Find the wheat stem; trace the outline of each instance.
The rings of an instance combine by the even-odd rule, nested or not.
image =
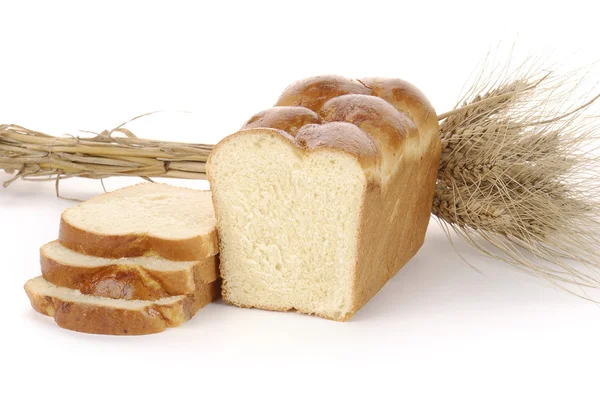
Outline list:
[[[27,179],[32,177],[65,178],[74,177],[103,178],[113,176],[163,177],[192,179],[205,179],[205,163],[213,145],[195,144],[148,140],[135,137],[131,132],[120,126],[111,131],[106,131],[100,134],[90,133],[92,137],[54,137],[16,125],[1,125],[0,130],[0,168],[19,171],[16,176],[4,183],[4,187],[13,182],[15,178]]]

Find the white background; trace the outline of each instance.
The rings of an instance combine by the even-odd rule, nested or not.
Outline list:
[[[550,284],[479,256],[459,241],[456,246],[481,270],[481,274],[464,264],[433,221],[423,248],[349,324],[293,314],[240,309],[218,302],[203,308],[191,322],[157,335],[123,338],[79,334],[58,328],[52,319],[34,313],[21,286],[29,278],[39,275],[38,246],[56,238],[60,212],[74,202],[55,198],[53,183],[16,182],[0,192],[0,241],[2,252],[0,355],[0,399],[88,399],[119,400],[237,398],[255,396],[283,399],[466,399],[489,400],[599,399],[600,307],[555,289]],[[407,79],[422,89],[441,113],[451,108],[469,74],[490,49],[517,41],[516,58],[530,53],[567,64],[584,65],[600,59],[597,42],[600,32],[596,2],[485,2],[318,1],[234,2],[216,0],[209,2],[47,2],[38,4],[24,1],[0,2],[0,123],[14,123],[60,135],[82,129],[101,131],[148,111],[167,110],[130,126],[141,137],[212,143],[235,131],[250,115],[273,104],[281,91],[295,79],[329,72],[350,77],[389,76]],[[84,199],[103,192],[99,182],[75,179],[62,182],[62,195]],[[139,180],[134,179],[112,179],[105,181],[109,191]],[[205,188],[205,182],[174,181],[180,185]],[[11,177],[0,173],[1,181]]]

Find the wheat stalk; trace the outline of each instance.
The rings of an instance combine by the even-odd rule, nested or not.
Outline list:
[[[453,232],[465,238],[470,245],[487,255],[502,260],[557,283],[566,282],[600,288],[600,160],[593,151],[600,138],[599,120],[586,114],[598,96],[588,101],[574,102],[580,81],[576,76],[560,76],[524,64],[515,70],[485,68],[454,110],[437,116],[441,121],[442,154],[432,211],[450,238]],[[124,128],[125,123],[112,130],[85,137],[55,137],[14,125],[0,125],[0,169],[17,172],[4,186],[19,178],[33,180],[56,180],[56,189],[61,178],[78,177],[101,178],[113,176],[163,177],[205,179],[205,163],[212,146],[140,139]],[[572,261],[579,262],[588,269],[578,269]]]
[[[590,114],[591,108],[600,95],[577,103],[578,75],[561,76],[523,65],[514,71],[497,79],[478,79],[455,110],[440,116],[441,124],[442,153],[433,209],[448,236],[453,232],[463,237],[472,246],[487,255],[504,261],[556,283],[567,282],[579,285],[582,290],[578,295],[586,296],[581,286],[600,287],[600,160],[596,151],[600,138],[600,119]]]
[[[118,128],[98,134],[88,132],[91,137],[55,137],[15,125],[0,125],[0,168],[16,173],[12,179],[4,183],[5,187],[18,178],[34,180],[50,180],[73,177],[102,178],[113,176],[162,177],[196,179],[205,179],[205,163],[213,145],[194,144],[148,140],[135,137],[130,131],[124,128],[122,123]]]

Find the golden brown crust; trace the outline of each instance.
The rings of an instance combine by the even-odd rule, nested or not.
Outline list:
[[[391,89],[384,85],[389,81],[365,80],[373,84],[379,92],[389,96],[395,103],[394,105],[383,99],[374,95],[373,91],[361,81],[335,76],[319,76],[296,82],[286,89],[280,98],[275,107],[261,112],[253,117],[243,128],[247,131],[252,128],[272,128],[284,131],[293,136],[297,136],[300,131],[309,129],[313,133],[318,132],[318,139],[311,141],[315,135],[309,135],[304,138],[298,138],[297,144],[310,150],[326,148],[341,150],[356,156],[368,173],[368,178],[378,185],[388,177],[396,167],[400,152],[406,141],[418,142],[421,134],[405,109],[394,107],[400,105],[420,116],[430,115],[425,112],[417,112],[411,108],[422,105],[433,110],[422,94],[410,92],[410,84],[400,80],[390,80]],[[355,128],[350,128],[345,136],[340,130],[329,127],[315,128],[316,123],[326,125],[332,122],[345,122],[350,123],[363,130],[365,134],[359,134]],[[379,172],[372,169],[372,161],[365,162],[363,155],[370,153],[370,143],[375,143],[378,151]],[[314,110],[319,116],[311,115],[311,119],[319,118],[323,121],[308,122],[302,127],[298,127],[305,119],[297,116],[305,116],[308,108]],[[410,101],[404,101],[403,94],[410,94]],[[362,146],[357,146],[358,137]],[[296,107],[280,107],[283,105]],[[436,125],[438,120],[433,119]]]
[[[79,290],[82,294],[121,299],[155,300],[173,295],[183,295],[181,294],[168,294],[158,281],[153,279],[138,266],[122,266],[116,265],[94,268],[79,268],[68,266],[64,268],[54,261],[42,258],[42,274],[47,281],[55,285]]]
[[[321,108],[328,100],[338,96],[349,94],[357,94],[370,95],[372,91],[357,80],[352,80],[344,77],[332,75],[322,75],[298,81],[286,88],[278,100],[275,106],[299,106],[308,108],[318,113]]]
[[[433,129],[438,125],[436,112],[430,102],[418,88],[406,81],[394,78],[366,78],[358,80],[372,91],[373,95],[379,97],[388,102],[398,110],[405,113],[422,129],[426,127]]]
[[[192,261],[201,260],[218,253],[218,247],[216,230],[206,234],[185,239],[176,240],[154,237],[146,235],[105,235],[84,230],[69,223],[65,218],[61,216],[59,235],[59,240],[62,245],[76,252],[98,257],[113,258],[135,257],[149,255],[157,255],[166,259],[176,261]]]
[[[407,136],[418,136],[419,132],[412,121],[383,99],[374,96],[358,95],[344,95],[329,100],[322,108],[320,114],[325,121],[342,121],[352,123],[367,132],[372,138],[381,154],[388,153],[399,148]]]
[[[357,95],[351,94],[333,98],[326,102],[321,109],[320,114],[324,121],[341,121],[354,124],[366,133],[376,145],[378,151],[376,163],[377,168],[373,169],[366,165],[362,165],[368,180],[375,185],[384,186],[387,181],[397,168],[402,156],[406,157],[403,152],[407,141],[418,139],[420,134],[412,120],[385,101],[377,97],[366,95]]]
[[[287,131],[291,136],[295,136],[298,129],[303,126],[310,124],[320,123],[321,121],[318,115],[313,111],[304,107],[294,107],[280,106],[261,111],[252,117],[243,125],[241,129],[261,128],[272,128]]]
[[[373,89],[373,95],[380,95],[394,106],[400,112],[405,114],[415,122],[418,135],[407,138],[401,151],[404,157],[400,158],[399,164],[384,189],[368,186],[364,196],[359,233],[357,266],[354,279],[354,304],[353,311],[357,311],[377,293],[418,251],[423,244],[430,219],[432,203],[441,151],[441,143],[439,135],[439,127],[435,111],[423,94],[413,86],[401,80],[372,78],[360,80]]]
[[[309,151],[321,148],[329,148],[342,150],[346,152],[360,156],[362,158],[374,158],[377,154],[377,149],[371,137],[358,127],[352,124],[343,122],[333,122],[325,124],[311,124],[303,126],[298,132],[296,136],[296,141],[304,148]]]
[[[120,265],[116,264],[97,267],[86,267],[63,264],[45,255],[42,247],[40,251],[40,258],[41,268],[44,279],[54,285],[78,290],[84,294],[94,295],[111,298],[149,300],[156,300],[164,297],[187,294],[196,290],[196,282],[202,285],[213,282],[219,277],[218,266],[218,258],[213,256],[197,262],[190,269],[170,271],[149,270],[139,265]]]
[[[430,219],[432,201],[439,162],[439,147],[431,146],[421,160],[410,163],[408,158],[402,161],[397,173],[392,179],[385,192],[374,186],[369,186],[366,191],[361,214],[359,233],[357,266],[354,284],[354,305],[353,310],[357,311],[381,289],[418,251],[423,244]]]
[[[220,279],[210,284],[205,284],[204,287],[172,304],[166,305],[155,304],[140,310],[131,310],[74,302],[68,302],[56,297],[44,296],[34,292],[25,284],[25,290],[35,310],[45,315],[53,317],[60,327],[70,330],[93,334],[124,335],[139,335],[157,333],[162,331],[169,327],[176,327],[188,320],[201,308],[220,296]]]

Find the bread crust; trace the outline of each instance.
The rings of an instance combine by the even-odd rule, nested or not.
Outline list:
[[[439,126],[435,110],[430,102],[423,93],[423,92],[409,82],[395,78],[371,77],[357,80],[370,90],[372,95],[380,98],[388,102],[398,110],[404,112],[413,120],[420,130],[425,129],[436,130],[436,126],[439,132]]]
[[[333,75],[322,75],[304,79],[295,82],[286,88],[279,98],[275,106],[298,106],[310,109],[318,113],[322,106],[329,100],[336,97],[348,94],[358,94],[369,95],[373,92],[358,80],[354,80],[339,76]]]
[[[330,151],[343,152],[354,157],[361,163],[367,184],[364,191],[359,223],[356,263],[353,272],[352,309],[337,315],[318,315],[329,319],[343,321],[347,320],[381,289],[389,279],[416,254],[424,240],[429,221],[441,149],[437,116],[431,104],[419,90],[405,81],[385,78],[371,78],[355,80],[334,76],[319,76],[296,82],[286,89],[272,109],[263,113],[271,116],[269,121],[263,120],[264,127],[242,130],[218,143],[213,153],[224,143],[241,135],[269,133],[284,138],[300,152]],[[315,130],[315,128],[296,127],[288,132],[284,123],[290,117],[278,111],[278,106],[284,106],[310,109],[320,117],[323,125],[334,123],[350,123],[362,130],[377,148],[375,156],[365,157],[368,147],[362,139],[357,142],[354,128],[348,130],[348,136],[339,131],[328,132],[323,129],[316,135],[318,146],[310,146],[309,141],[301,140],[303,130]],[[213,198],[218,228],[221,223],[218,203],[213,192]],[[212,188],[211,162],[210,156],[207,163],[207,174]],[[235,305],[274,310],[279,309],[262,305]],[[233,304],[227,293],[225,284],[223,298]],[[226,281],[227,266],[223,266],[222,279]],[[266,124],[276,120],[276,128]],[[298,311],[311,314],[315,311]]]
[[[219,276],[217,256],[212,256],[196,262],[188,268],[179,270],[152,270],[137,264],[108,264],[96,267],[89,267],[72,264],[65,264],[50,257],[45,251],[45,247],[40,247],[40,261],[42,273],[45,280],[57,286],[75,289],[85,294],[100,296],[111,298],[149,300],[155,300],[169,296],[184,295],[195,291],[197,282],[201,285],[214,282]]]
[[[59,326],[66,329],[91,334],[120,335],[136,335],[151,334],[161,332],[170,327],[176,327],[188,320],[201,308],[219,297],[220,291],[220,280],[205,285],[192,294],[182,297],[176,302],[166,305],[154,304],[139,310],[131,310],[112,307],[65,301],[59,297],[41,295],[32,290],[26,282],[25,290],[35,310],[45,315],[53,317]]]
[[[358,127],[352,124],[344,122],[331,122],[323,124],[308,124],[299,129],[295,138],[298,144],[302,147],[308,150],[315,150],[321,148],[339,149],[351,154],[358,156],[360,160],[374,159],[377,154],[377,148],[371,137]]]
[[[354,299],[353,314],[365,304],[416,254],[423,244],[430,219],[434,193],[441,152],[441,144],[437,115],[431,104],[421,91],[409,83],[400,79],[378,78],[367,78],[359,80],[372,91],[373,95],[386,100],[415,124],[418,134],[405,142],[405,149],[393,176],[384,188],[376,188],[373,184],[367,187],[361,213],[361,225],[359,229],[358,255],[354,288]]]
[[[308,124],[320,124],[321,120],[315,112],[307,108],[303,107],[279,106],[259,112],[249,119],[240,129],[247,129],[265,127],[284,130],[294,137],[296,132],[302,127]]]
[[[218,253],[218,244],[216,230],[206,234],[178,240],[163,238],[142,234],[108,235],[87,231],[68,222],[63,211],[60,222],[59,235],[59,240],[62,245],[76,252],[93,256],[116,259],[121,258],[154,255],[173,261],[193,261],[205,259]]]

